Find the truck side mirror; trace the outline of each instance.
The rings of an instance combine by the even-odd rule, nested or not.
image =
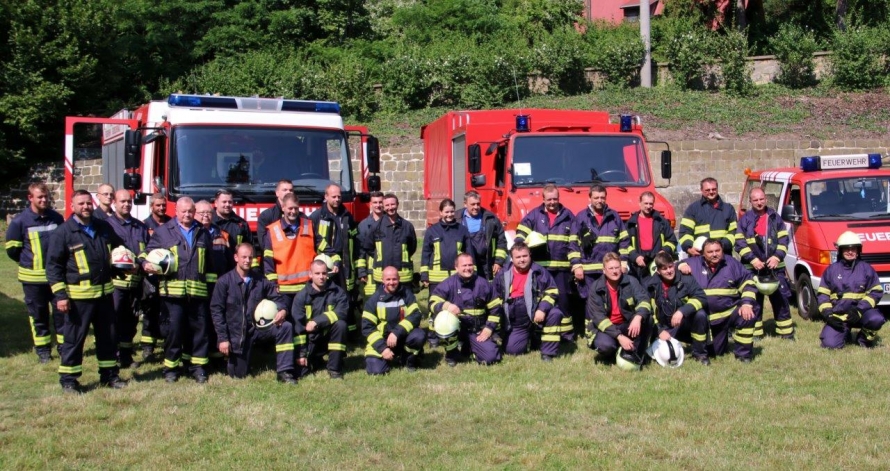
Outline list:
[[[471,180],[471,185],[474,189],[475,188],[486,185],[486,176],[483,174],[479,174],[477,175],[472,175]]]
[[[161,177],[159,176],[155,176],[153,182],[155,187],[158,193],[159,193],[165,196],[165,197],[168,196],[166,188]]]
[[[377,138],[369,135],[366,140],[367,144],[367,169],[369,173],[380,173],[380,153],[379,142]],[[375,192],[380,190],[371,190]]]
[[[670,150],[665,150],[661,152],[661,177],[664,179],[670,179],[672,175],[672,154]]]
[[[125,173],[123,180],[123,188],[129,190],[139,190],[142,177],[140,173]]]
[[[379,176],[375,175],[367,177],[367,187],[368,185],[367,192],[374,192],[381,191],[381,180]]]
[[[126,130],[124,134],[125,147],[124,166],[126,169],[139,168],[140,164],[140,158],[142,142],[142,137],[141,132],[132,130]]]
[[[467,168],[469,173],[474,174],[481,172],[481,148],[479,144],[473,144],[468,147],[467,158]]]
[[[783,205],[781,212],[781,218],[786,221],[795,223],[799,223],[801,220],[801,216],[797,212],[794,205]]]

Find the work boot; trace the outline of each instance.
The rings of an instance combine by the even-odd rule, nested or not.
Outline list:
[[[553,361],[553,356],[545,354],[541,354],[541,360],[546,363],[552,363]]]
[[[204,384],[208,382],[208,376],[206,372],[203,368],[198,368],[200,369],[195,370],[192,374],[193,379],[199,384]]]
[[[50,362],[52,358],[50,350],[41,350],[37,351],[38,360],[40,364],[46,364]]]
[[[61,386],[64,393],[69,394],[78,395],[83,394],[84,390],[77,380],[72,382],[67,382],[62,384]]]
[[[297,385],[297,380],[291,371],[286,371],[277,374],[277,378],[278,382],[285,384],[292,385]]]
[[[177,382],[179,378],[179,374],[177,372],[173,371],[169,371],[164,373],[164,378],[167,383],[173,383]]]
[[[342,372],[336,371],[328,370],[328,373],[331,379],[339,380],[343,380],[343,376]]]
[[[124,388],[129,384],[118,376],[115,376],[107,380],[100,383],[103,387],[107,387],[113,389],[122,389]]]

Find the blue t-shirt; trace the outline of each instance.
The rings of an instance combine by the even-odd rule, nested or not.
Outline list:
[[[474,217],[468,213],[465,213],[465,217],[464,220],[466,224],[468,230],[472,235],[481,230],[482,222],[481,211],[478,216]]]

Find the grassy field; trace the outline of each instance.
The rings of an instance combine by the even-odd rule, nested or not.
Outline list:
[[[334,381],[321,374],[292,387],[276,384],[270,355],[266,356],[255,377],[240,382],[216,374],[204,387],[186,379],[170,386],[162,380],[158,363],[122,373],[131,385],[122,391],[94,389],[79,397],[64,396],[57,382],[58,360],[40,366],[31,350],[25,310],[12,263],[3,257],[0,271],[0,469],[138,468],[143,469],[218,468],[402,469],[653,468],[666,465],[678,469],[823,469],[886,468],[890,455],[885,420],[890,414],[890,377],[887,373],[890,349],[823,351],[818,347],[819,325],[797,319],[799,330],[796,344],[770,337],[758,343],[755,363],[746,366],[727,357],[716,360],[711,368],[690,363],[675,371],[650,366],[641,373],[626,373],[593,362],[593,354],[584,347],[544,365],[535,354],[507,360],[489,368],[464,363],[453,369],[443,365],[441,349],[426,354],[425,367],[413,375],[400,369],[383,378],[367,377],[359,348],[350,350],[345,381]],[[94,388],[99,380],[92,347],[88,347],[83,383]]]

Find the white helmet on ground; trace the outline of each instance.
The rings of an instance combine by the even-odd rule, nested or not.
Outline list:
[[[122,245],[112,250],[111,256],[112,260],[111,262],[113,267],[124,270],[132,270],[135,266],[136,257],[134,253],[124,246]]]
[[[693,248],[699,251],[700,253],[703,249],[704,243],[709,239],[705,236],[700,236],[694,240],[693,244]]]
[[[272,301],[264,298],[257,306],[254,313],[254,318],[257,329],[267,329],[273,325],[273,321],[279,310],[276,304]]]
[[[862,247],[862,242],[859,236],[855,233],[851,231],[846,231],[838,237],[835,245],[839,248],[846,246],[855,246]]]
[[[159,274],[166,275],[175,271],[174,265],[176,261],[171,251],[161,248],[155,249],[148,253],[145,259],[148,263],[150,263]]]
[[[616,366],[623,371],[640,371],[642,367],[642,363],[638,357],[634,352],[624,352],[623,348],[619,348],[616,357]]]
[[[444,339],[457,335],[460,327],[460,322],[457,316],[446,310],[439,312],[434,319],[433,326],[435,333],[439,338]]]
[[[651,345],[647,351],[650,357],[654,359],[661,367],[679,368],[683,363],[685,354],[681,343],[672,337],[667,342],[657,338]]]
[[[533,248],[541,246],[547,243],[547,238],[539,232],[533,231],[525,238],[525,242],[528,247]]]

